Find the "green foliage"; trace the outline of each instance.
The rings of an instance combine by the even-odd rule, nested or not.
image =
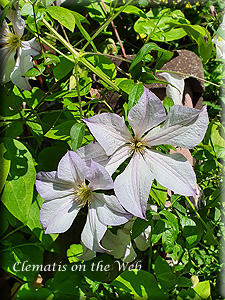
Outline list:
[[[182,2],[177,3],[141,0],[120,2],[107,0],[103,1],[76,1],[72,4],[66,1],[60,6],[52,5],[54,0],[20,1],[21,15],[26,24],[23,42],[35,37],[43,51],[36,57],[34,66],[24,74],[32,86],[31,90],[23,91],[11,82],[4,83],[1,89],[2,97],[0,119],[0,130],[3,137],[0,141],[0,183],[2,220],[0,229],[1,247],[1,268],[13,280],[21,285],[16,295],[18,299],[100,299],[105,300],[118,299],[169,299],[173,300],[192,299],[223,299],[219,286],[224,279],[217,277],[224,267],[221,258],[222,248],[220,244],[224,235],[224,186],[225,134],[222,116],[224,104],[224,66],[221,59],[216,58],[216,50],[211,38],[216,34],[224,39],[224,33],[219,25],[221,21],[221,2],[210,2],[197,4],[196,0],[187,7]],[[54,172],[62,156],[70,149],[74,151],[93,140],[82,119],[104,112],[114,112],[124,117],[126,123],[129,111],[138,101],[146,87],[150,89],[160,89],[168,83],[157,78],[157,74],[175,55],[174,50],[183,50],[193,51],[203,62],[205,80],[204,102],[207,106],[210,121],[204,140],[192,150],[191,154],[195,161],[194,168],[200,192],[198,196],[189,198],[171,193],[154,180],[150,191],[146,219],[133,218],[129,229],[126,224],[108,229],[111,234],[120,238],[123,256],[118,259],[114,258],[111,252],[90,254],[80,243],[80,236],[86,214],[84,207],[79,214],[79,222],[73,224],[68,232],[61,234],[46,234],[40,223],[40,210],[44,200],[38,194],[35,188],[36,172]],[[174,104],[172,99],[161,97],[167,114]],[[161,145],[157,148],[164,153],[177,149],[170,145]],[[13,3],[0,0],[1,5],[5,7],[2,17]],[[210,14],[210,4],[216,9],[218,16]],[[139,249],[140,240],[147,245],[144,251]],[[36,282],[39,273],[43,279],[42,285]],[[149,208],[151,204],[157,205],[157,213]],[[82,260],[82,256],[88,255],[89,260]],[[125,169],[127,161],[119,169]],[[183,72],[181,64],[178,74]]]

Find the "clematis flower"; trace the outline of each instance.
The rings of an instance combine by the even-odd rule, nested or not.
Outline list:
[[[143,94],[136,105],[131,108],[128,114],[128,120],[133,132],[133,136],[125,124],[124,118],[112,113],[103,113],[84,120],[93,135],[109,157],[106,168],[111,175],[125,160],[129,159],[129,162],[124,171],[116,177],[114,184],[114,189],[118,199],[125,209],[134,215],[141,218],[145,218],[145,214],[149,193],[153,179],[155,179],[163,186],[179,194],[189,196],[193,196],[197,194],[196,183],[196,177],[191,165],[180,153],[166,154],[156,151],[155,146],[164,144],[168,144],[176,146],[190,149],[200,143],[203,138],[207,128],[208,122],[208,115],[205,106],[201,110],[175,105],[171,108],[167,116],[160,99],[147,89],[145,89]],[[156,126],[163,122],[162,126]]]
[[[93,161],[92,161],[89,169],[82,159],[74,152],[68,151],[59,163],[57,171],[49,172],[41,172],[37,174],[36,187],[38,192],[45,201],[41,207],[40,216],[40,221],[46,233],[61,233],[67,231],[72,224],[80,209],[88,203],[88,209],[87,220],[81,235],[81,240],[86,247],[93,251],[103,252],[107,250],[100,245],[100,241],[104,235],[107,229],[107,224],[112,226],[122,224],[128,221],[132,216],[124,210],[114,195],[107,195],[103,194],[102,190],[108,190],[113,189],[113,182],[110,176],[103,166]]]
[[[216,34],[212,40],[213,42],[216,46],[216,55],[217,53],[216,57],[218,58],[225,59],[225,41],[222,37],[217,34]],[[224,13],[222,23],[221,22],[220,27],[225,33],[225,15]]]
[[[28,41],[22,41],[21,39],[23,35],[25,26],[25,21],[21,17],[19,10],[15,10],[9,9],[6,15],[11,22],[13,26],[13,31],[10,30],[8,25],[5,19],[3,20],[2,25],[0,29],[0,62],[1,66],[0,77],[0,83],[6,83],[11,81],[20,88],[24,90],[30,90],[31,88],[29,83],[28,78],[22,77],[27,71],[33,67],[32,56],[38,55],[40,51],[40,48],[34,38]]]

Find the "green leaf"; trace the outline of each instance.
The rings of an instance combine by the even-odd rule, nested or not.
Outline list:
[[[155,183],[153,183],[150,191],[150,195],[156,202],[162,209],[165,205],[167,197],[167,189],[162,186],[157,182]]]
[[[87,55],[86,58],[92,65],[96,67],[96,69],[108,77],[108,78],[113,79],[116,77],[116,70],[115,66],[110,59],[104,56],[98,55]]]
[[[71,246],[70,244],[70,248],[67,251],[67,257],[70,263],[77,262],[81,261],[76,257],[82,255],[83,253],[83,249],[81,244],[72,244]]]
[[[172,99],[168,97],[165,97],[163,101],[163,105],[165,109],[167,114],[168,114],[169,111],[172,106],[174,106],[174,103]]]
[[[10,169],[11,161],[9,157],[7,159],[7,149],[4,144],[4,140],[0,142],[0,192],[1,192],[5,184],[6,180],[7,177]]]
[[[72,126],[70,131],[71,143],[71,149],[74,151],[78,149],[81,146],[82,142],[85,132],[85,124],[83,123],[77,123]]]
[[[138,63],[142,61],[147,54],[151,51],[158,51],[166,53],[171,53],[169,54],[174,55],[169,51],[159,47],[157,44],[153,43],[147,43],[142,47],[134,58],[129,69],[129,72],[131,72],[131,71]]]
[[[42,0],[42,2],[45,7],[46,8],[50,6],[55,0]]]
[[[139,299],[137,300],[145,299],[158,300],[158,299],[162,300],[166,300],[169,296],[167,292],[165,292],[161,289],[160,289],[154,276],[151,274],[145,271],[141,270],[132,270],[130,271],[126,271],[119,275],[111,284],[116,287],[123,290],[127,291],[134,296],[134,299]]]
[[[200,222],[201,221],[191,219],[190,217],[183,216],[181,220],[180,221],[183,231],[182,233],[185,238],[187,245],[188,248],[191,248],[188,246],[195,246],[200,240],[202,236],[203,232],[202,226]]]
[[[143,84],[139,83],[135,85],[132,89],[129,94],[128,100],[128,104],[127,108],[128,112],[138,101],[142,95],[144,91],[144,87]]]
[[[212,40],[210,35],[206,28],[204,28],[198,25],[188,25],[184,24],[186,25],[180,25],[187,33],[189,36],[193,38],[198,45],[198,50],[199,54],[203,60],[204,64],[205,63],[210,59],[213,46],[212,44]]]
[[[53,72],[54,76],[56,80],[59,80],[66,76],[74,67],[74,63],[62,56],[59,56],[60,62],[54,69]],[[73,59],[73,57],[72,55],[68,55],[68,58]]]
[[[137,237],[150,225],[151,221],[147,221],[139,218],[137,218],[134,222],[132,229],[132,239],[135,239]]]
[[[140,17],[146,18],[146,14],[140,9],[137,7],[132,5],[128,5],[123,11],[123,13],[132,14],[138,15]]]
[[[52,171],[56,170],[59,162],[63,155],[64,156],[66,154],[66,150],[64,147],[54,146],[52,147],[48,147],[44,148],[39,152],[38,157],[38,162],[37,171],[46,171],[44,172]]]
[[[172,271],[170,267],[166,261],[159,255],[156,260],[155,263],[155,272],[157,279],[162,287],[162,288],[166,290],[170,288],[175,285],[175,276]]]
[[[54,295],[54,299],[62,299],[69,300],[73,298],[74,299],[81,299],[83,298],[78,296],[82,296],[82,292],[80,288],[83,285],[82,282],[84,279],[81,273],[82,272],[77,271],[77,272],[73,271],[72,268],[73,264],[63,264],[61,263],[57,265],[56,269],[57,271],[53,279],[48,280],[44,287],[48,288]]]
[[[67,9],[59,6],[51,6],[46,9],[46,10],[51,16],[53,18],[56,20],[62,25],[68,29],[72,32],[74,31],[75,27],[75,19],[73,15],[70,10]]]
[[[49,130],[45,135],[45,137],[58,140],[63,140],[68,141],[70,138],[70,130],[73,125],[74,125],[74,121],[72,120],[68,120],[56,126],[52,129]]]
[[[60,63],[60,58],[57,56],[49,53],[45,53],[44,57],[45,61],[44,59],[44,65],[49,65],[53,63]]]
[[[2,201],[11,214],[12,214],[18,219],[25,224],[26,224],[29,215],[29,211],[32,203],[33,195],[34,184],[36,179],[36,174],[34,166],[33,159],[31,155],[25,146],[17,140],[5,139],[5,146],[7,150],[7,159],[11,159],[11,164],[9,173],[4,188],[2,197]]]
[[[124,92],[128,95],[130,95],[131,92],[133,87],[134,87],[134,81],[130,79],[118,78],[115,80],[115,84]]]
[[[38,65],[34,68],[32,68],[29,70],[24,74],[23,75],[23,76],[30,77],[35,77],[40,75],[44,72],[45,68],[44,64],[39,64],[41,65]]]
[[[32,7],[31,3],[25,3],[27,4],[23,5],[22,9],[20,11],[21,15],[24,16],[29,15],[33,15],[33,5]]]
[[[2,241],[2,245],[3,251],[1,259],[1,268],[5,271],[11,273],[17,277],[23,280],[28,281],[35,282],[40,271],[40,268],[43,263],[43,252],[36,243],[37,240],[29,240],[25,239],[23,235],[17,232]]]
[[[44,287],[36,288],[28,283],[24,283],[20,288],[17,293],[17,299],[20,300],[28,299],[37,300],[51,300],[54,296],[50,290]]]

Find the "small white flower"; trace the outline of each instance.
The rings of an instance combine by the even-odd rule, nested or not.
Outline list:
[[[33,67],[32,56],[38,55],[40,51],[40,48],[34,38],[28,41],[22,41],[21,39],[23,35],[25,26],[25,22],[21,17],[19,10],[15,10],[9,9],[6,16],[11,22],[13,26],[13,31],[10,30],[8,25],[5,19],[3,20],[2,25],[0,29],[0,63],[1,67],[0,76],[0,83],[6,83],[11,80],[15,85],[24,90],[30,90],[31,88],[29,83],[28,78],[22,77],[27,71]]]

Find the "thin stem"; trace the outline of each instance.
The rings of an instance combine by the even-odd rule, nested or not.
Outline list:
[[[82,120],[82,106],[80,93],[79,82],[77,67],[77,61],[75,64],[74,71],[75,69],[75,73],[76,87],[78,96],[79,106],[80,116],[80,120]]]
[[[26,226],[24,225],[22,225],[17,228],[13,230],[7,234],[3,237],[2,236],[1,241],[7,238],[11,235],[18,231],[22,228]]]
[[[82,57],[81,53],[80,53],[74,49],[72,45],[67,42],[45,19],[42,19],[43,22],[49,30],[55,34],[55,35],[60,41],[73,55],[75,59],[76,60],[80,62],[85,66],[88,68],[100,78],[104,81],[110,86],[114,89],[119,92],[120,90],[103,72],[99,71],[90,63],[83,57]]]
[[[96,32],[91,38],[84,46],[81,50],[82,53],[86,48],[99,34],[104,28],[108,26],[108,24],[118,16],[129,4],[130,6],[130,3],[134,0],[129,0],[126,4],[119,9],[117,13],[109,18]]]

